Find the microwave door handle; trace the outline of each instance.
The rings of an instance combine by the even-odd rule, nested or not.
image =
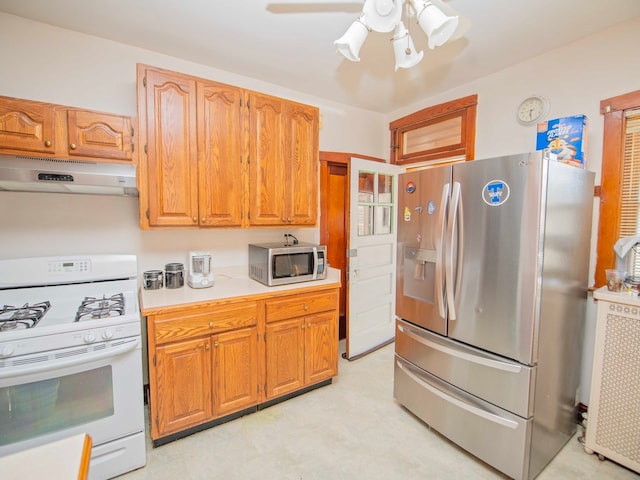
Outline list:
[[[314,280],[317,278],[318,262],[318,254],[317,247],[313,247],[313,256],[314,260],[313,267],[312,280]]]

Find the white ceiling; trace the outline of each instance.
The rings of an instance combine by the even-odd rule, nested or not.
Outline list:
[[[471,22],[471,28],[462,38],[432,50],[428,50],[426,37],[413,20],[410,32],[418,50],[424,50],[424,59],[416,67],[394,71],[394,58],[390,39],[392,34],[372,32],[360,51],[361,62],[350,62],[337,53],[333,44],[359,15],[363,2],[328,0],[278,0],[115,0],[0,0],[0,11],[158,52],[271,83],[337,102],[379,112],[387,113],[512,65],[640,15],[640,0],[450,0],[446,3]]]

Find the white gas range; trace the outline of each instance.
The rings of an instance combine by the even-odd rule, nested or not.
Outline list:
[[[137,297],[137,261],[134,255],[85,255],[72,257],[37,257],[20,259],[0,260],[0,456],[8,454],[79,433],[88,433],[93,441],[90,480],[108,479],[142,466],[146,463],[144,426],[141,339],[141,322]]]

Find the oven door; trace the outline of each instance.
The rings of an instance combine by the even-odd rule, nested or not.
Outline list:
[[[39,354],[27,355],[6,361],[0,362],[0,456],[33,447],[78,433],[89,433],[95,446],[144,430],[143,401],[141,363],[141,339],[137,336],[86,346],[66,348]]]

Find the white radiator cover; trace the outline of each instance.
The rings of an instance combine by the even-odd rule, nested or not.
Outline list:
[[[585,448],[640,473],[640,300],[636,294],[607,292],[606,287],[595,292],[593,297],[598,301],[594,356],[585,444]]]

